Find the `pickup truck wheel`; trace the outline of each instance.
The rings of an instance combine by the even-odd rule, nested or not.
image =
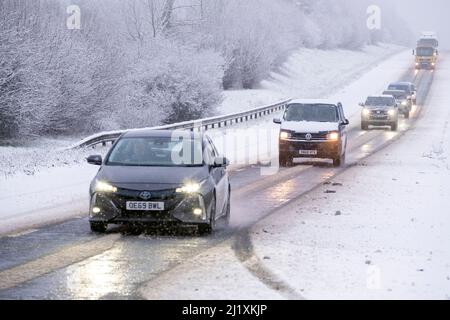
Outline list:
[[[333,159],[333,166],[335,167],[339,167],[344,165],[345,163],[345,158],[346,154],[345,153]]]
[[[366,131],[367,130],[369,129],[369,126],[367,122],[361,122],[361,129]]]
[[[391,125],[391,131],[397,131],[398,127],[398,122],[393,122]]]
[[[289,167],[291,165],[292,161],[293,160],[289,157],[285,155],[280,154],[279,157],[279,166],[282,167]]]

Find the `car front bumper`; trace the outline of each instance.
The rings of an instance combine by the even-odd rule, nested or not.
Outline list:
[[[94,193],[91,197],[89,221],[94,222],[117,223],[180,223],[196,224],[208,221],[207,210],[204,197],[199,194],[182,194],[178,195],[173,198],[164,200],[158,199],[149,199],[148,201],[164,202],[165,211],[152,211],[126,210],[126,201],[144,201],[139,199],[128,199],[120,195],[112,194]],[[201,214],[194,214],[194,209],[201,209]],[[99,208],[100,212],[94,214],[93,208]]]
[[[292,158],[313,158],[332,159],[341,154],[341,150],[340,145],[341,145],[341,141],[330,141],[326,140],[322,141],[314,141],[292,140],[279,140],[279,149],[280,155],[288,156]],[[317,151],[317,155],[305,154],[301,154],[300,151],[302,150],[313,151]]]
[[[361,117],[361,122],[371,125],[381,125],[379,126],[385,125],[389,125],[398,121],[398,115],[393,116],[385,115],[383,116],[377,117],[369,116],[365,116]]]

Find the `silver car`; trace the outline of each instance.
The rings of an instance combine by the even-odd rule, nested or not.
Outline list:
[[[369,96],[366,100],[366,102],[360,104],[363,108],[361,114],[361,130],[368,130],[370,125],[375,126],[390,126],[392,131],[396,131],[398,128],[398,122],[399,108],[398,104],[396,100],[393,96],[389,95],[382,95],[378,96]]]

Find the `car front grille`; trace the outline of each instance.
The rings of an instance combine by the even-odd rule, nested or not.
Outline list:
[[[319,133],[295,133],[292,135],[292,139],[298,140],[302,140],[321,141],[326,140],[328,132],[321,132]],[[307,134],[308,135],[311,135],[308,140]]]
[[[370,114],[372,116],[381,116],[388,115],[388,111],[386,110],[372,110]]]

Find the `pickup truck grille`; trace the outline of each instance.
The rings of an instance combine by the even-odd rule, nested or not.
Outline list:
[[[320,132],[322,133],[294,133],[292,136],[293,139],[302,140],[314,140],[319,141],[328,139],[327,138],[327,132]],[[311,138],[309,139],[306,136],[309,134],[311,135]]]

